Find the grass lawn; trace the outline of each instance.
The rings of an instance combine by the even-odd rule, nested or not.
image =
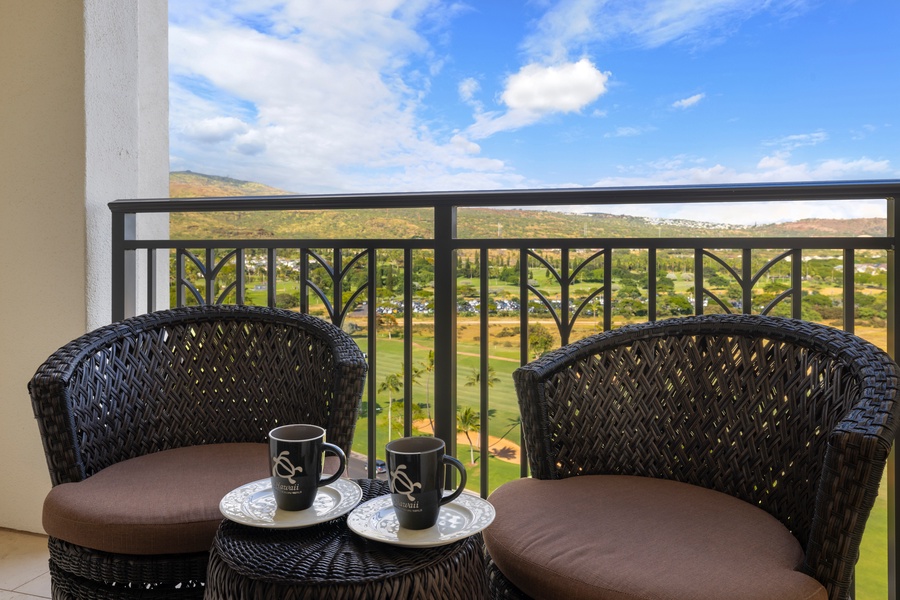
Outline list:
[[[888,584],[887,573],[888,567],[887,544],[888,537],[887,508],[887,476],[885,475],[881,483],[878,497],[868,520],[860,551],[860,559],[856,568],[856,593],[854,597],[858,600],[885,600],[888,596]]]

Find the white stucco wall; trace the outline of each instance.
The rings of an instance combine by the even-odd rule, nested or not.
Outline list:
[[[0,5],[0,199],[0,261],[3,284],[0,317],[0,487],[0,527],[41,532],[40,507],[50,486],[45,458],[25,385],[39,364],[60,345],[110,320],[110,221],[107,203],[115,198],[168,196],[166,0],[87,0],[83,2],[50,0],[4,0]]]
[[[140,159],[138,175],[137,198],[156,198],[169,196],[169,119],[168,46],[168,0],[140,1],[138,36],[139,47],[138,66],[140,76],[138,80],[138,115],[140,126],[138,149]],[[137,222],[137,234],[139,238],[169,239],[169,215],[147,215]],[[158,251],[155,308],[162,309],[169,307],[169,295],[168,252]],[[138,306],[143,313],[149,310],[146,304],[146,283],[141,277],[136,292],[139,299]],[[137,264],[140,273],[146,272],[145,262],[142,257]]]
[[[167,0],[131,1],[86,0],[85,5],[85,62],[88,67],[85,82],[86,146],[87,321],[89,330],[108,323],[111,316],[111,291],[109,274],[111,267],[111,215],[107,203],[118,198],[155,198],[168,196],[168,121]],[[140,237],[168,237],[168,219],[164,216],[152,216],[139,219],[137,231]],[[143,284],[137,292],[139,312],[145,312],[146,288]],[[164,308],[169,295],[160,292],[156,308]],[[145,273],[145,263],[142,257],[137,264],[137,273]],[[168,276],[161,273],[162,284],[168,285]],[[161,254],[158,261],[161,266],[168,264]]]

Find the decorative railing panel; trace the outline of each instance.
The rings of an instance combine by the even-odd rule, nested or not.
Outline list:
[[[362,406],[359,450],[370,457],[381,457],[387,438],[431,430],[478,472],[474,480],[484,496],[508,477],[527,476],[510,371],[552,347],[629,322],[715,312],[775,314],[828,322],[853,332],[864,312],[867,331],[878,330],[884,347],[896,357],[896,213],[894,200],[900,193],[900,181],[883,182],[487,192],[462,193],[154,200],[119,200],[109,204],[113,214],[113,319],[157,308],[159,270],[169,272],[169,304],[252,303],[285,307],[318,315],[352,333],[367,354],[371,369]],[[558,238],[459,236],[465,208],[582,205],[633,204],[824,200],[852,202],[885,199],[886,235],[869,237],[593,237],[586,235]],[[340,229],[317,239],[135,239],[135,224],[140,214],[254,211],[335,211],[355,210],[402,211],[416,221],[416,238],[383,238],[371,230],[364,237],[342,238]],[[146,263],[146,299],[137,298],[137,265]],[[858,257],[884,256],[876,274],[859,274],[870,266]],[[891,534],[889,577],[896,573],[893,530]],[[369,476],[375,476],[376,460],[368,460]],[[898,502],[891,484],[891,515]],[[858,279],[879,284],[863,287]]]

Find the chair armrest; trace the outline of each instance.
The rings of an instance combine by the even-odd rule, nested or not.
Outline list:
[[[34,414],[37,421],[44,448],[52,485],[80,481],[85,478],[85,467],[78,444],[72,402],[70,396],[70,386],[74,373],[83,360],[126,332],[128,328],[118,324],[113,324],[82,336],[68,343],[52,354],[38,369],[28,384]]]
[[[884,353],[867,357],[868,387],[860,391],[861,400],[829,436],[822,473],[817,492],[810,535],[803,569],[825,585],[831,598],[847,598],[867,520],[877,497],[897,425],[899,372],[896,364]]]

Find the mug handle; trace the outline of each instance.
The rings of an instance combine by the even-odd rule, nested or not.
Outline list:
[[[455,491],[441,499],[440,504],[443,505],[455,500],[462,492],[465,488],[467,476],[464,466],[459,460],[452,456],[444,455],[443,460],[443,465],[453,465],[459,472],[461,477],[459,484]]]
[[[334,474],[326,478],[320,479],[317,485],[319,487],[330,484],[340,478],[344,471],[346,466],[346,457],[343,451],[336,445],[328,443],[323,443],[323,450],[328,453],[329,451],[338,456],[340,460],[340,467]]]

